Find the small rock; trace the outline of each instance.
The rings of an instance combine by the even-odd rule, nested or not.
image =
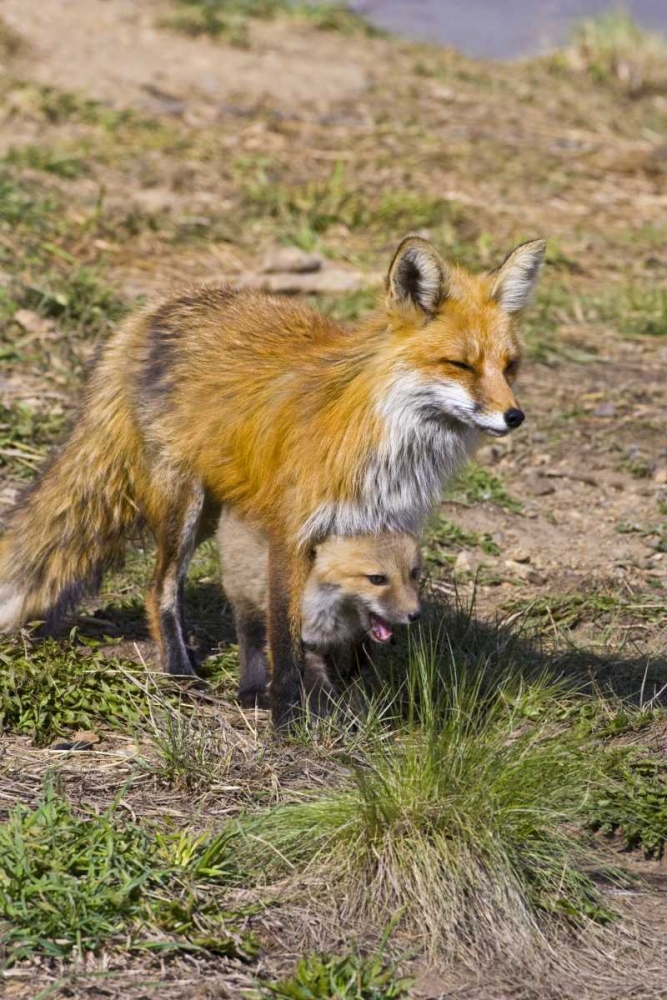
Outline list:
[[[510,560],[517,563],[529,563],[531,560],[531,555],[529,551],[522,547],[518,547],[518,548],[510,552],[509,555]]]
[[[617,414],[617,410],[614,404],[610,402],[602,402],[592,411],[592,415],[596,417],[607,418],[615,417]]]
[[[447,102],[453,102],[456,98],[456,93],[452,88],[441,85],[432,85],[431,92],[434,98]]]
[[[313,273],[321,270],[323,263],[323,258],[316,254],[306,252],[296,247],[283,247],[267,253],[260,269],[262,274],[270,274],[283,272],[300,274]]]
[[[14,315],[14,320],[27,332],[39,336],[44,336],[51,332],[54,328],[54,324],[37,313],[28,309],[18,309]]]
[[[464,550],[459,553],[454,564],[453,570],[454,576],[461,576],[475,572],[475,566],[474,561],[470,553]]]
[[[541,585],[546,582],[545,577],[535,569],[526,563],[523,563],[512,560],[505,560],[505,566],[512,574],[514,578],[535,585]]]
[[[660,485],[667,484],[667,467],[663,468],[659,468],[654,472],[653,477],[654,482]]]
[[[527,486],[531,493],[536,496],[543,496],[555,493],[555,487],[553,482],[537,474],[530,474],[526,477],[527,481]]]
[[[95,744],[100,742],[100,737],[93,731],[77,731],[71,737],[72,741],[83,742]]]
[[[149,99],[148,103],[159,112],[178,117],[182,116],[186,109],[186,104],[184,100],[177,95],[165,91],[151,83],[146,83],[142,87]]]
[[[273,274],[243,274],[231,279],[235,286],[253,288],[278,294],[296,294],[300,293],[333,294],[358,291],[368,285],[368,279],[358,271],[327,269],[318,273],[295,274],[282,272]]]

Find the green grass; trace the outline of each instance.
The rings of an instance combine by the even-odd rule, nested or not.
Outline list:
[[[67,153],[52,148],[35,145],[27,145],[12,149],[8,152],[5,158],[6,163],[13,166],[51,173],[60,178],[70,180],[83,176],[89,171],[86,161],[79,156],[72,156]]]
[[[663,606],[659,600],[649,601],[640,599],[632,600],[613,593],[591,591],[568,594],[551,594],[530,599],[520,599],[505,604],[505,609],[511,612],[521,612],[526,627],[535,628],[547,628],[554,625],[562,629],[571,629],[585,622],[590,623],[598,621],[604,618],[624,616],[639,622],[650,622],[659,623],[663,614]]]
[[[426,527],[425,536],[428,554],[438,555],[438,550],[465,547],[479,547],[487,555],[500,555],[500,549],[488,533],[482,533],[474,531],[466,531],[449,519],[439,514],[430,520]]]
[[[421,228],[438,225],[458,216],[459,211],[455,205],[441,197],[415,191],[386,190],[372,197],[349,179],[340,165],[336,166],[328,178],[298,185],[284,183],[270,168],[257,164],[239,167],[245,209],[250,218],[269,219],[281,227],[281,239],[310,250],[334,225],[352,231],[380,232],[390,234],[393,240],[399,234]]]
[[[51,86],[19,81],[14,83],[14,88],[28,98],[31,106],[47,123],[55,125],[71,122],[99,127],[108,132],[112,133],[129,126],[136,130],[155,130],[160,127],[154,120],[138,115],[136,111],[126,108],[115,108],[80,93],[67,91]]]
[[[177,0],[177,9],[161,21],[161,25],[194,36],[224,37],[233,44],[246,47],[249,43],[249,24],[253,19],[268,20],[280,15],[299,18],[319,30],[350,34],[381,35],[382,32],[348,7],[346,3],[325,0],[320,3],[299,2],[299,0]]]
[[[616,87],[631,97],[639,97],[657,92],[663,92],[667,87],[667,73],[664,66],[667,56],[667,39],[660,35],[647,32],[640,28],[627,11],[617,8],[594,18],[584,20],[575,30],[570,47],[557,61],[559,65],[569,65],[579,71],[583,70],[597,84]]]
[[[464,950],[493,946],[516,954],[541,940],[553,921],[608,921],[612,914],[587,870],[593,859],[582,840],[570,832],[601,773],[599,756],[591,739],[555,721],[554,710],[563,705],[564,690],[542,678],[529,684],[508,667],[502,676],[487,677],[487,656],[478,653],[476,665],[467,671],[455,660],[454,644],[447,655],[447,637],[439,650],[432,641],[413,648],[403,686],[405,720],[390,738],[369,735],[369,745],[345,787],[326,793],[315,793],[244,823],[246,846],[242,855],[263,870],[269,882],[292,876],[333,905],[346,927],[379,928],[398,912],[417,946],[450,957]],[[535,703],[542,705],[541,717],[535,721]]]
[[[97,265],[99,253],[95,248],[96,239],[110,234],[97,205],[89,209],[86,215],[71,213],[63,195],[31,177],[27,178],[20,169],[5,162],[0,165],[0,266],[12,267],[12,282],[0,291],[0,320],[3,326],[0,350],[11,361],[37,360],[51,368],[53,352],[62,352],[67,358],[69,368],[73,360],[80,367],[81,342],[93,340],[105,333],[124,311],[124,304],[103,278]],[[22,336],[21,329],[11,322],[19,308],[27,308],[54,322],[54,329],[45,340]]]
[[[590,293],[577,292],[560,283],[549,283],[539,290],[536,301],[522,322],[521,332],[529,359],[554,367],[562,362],[587,363],[597,358],[596,349],[565,340],[560,334],[561,327],[582,328],[603,325],[624,337],[632,338],[642,336],[660,337],[667,335],[667,292],[658,284],[649,286],[629,285],[610,291]]]
[[[587,808],[587,824],[591,829],[604,835],[616,837],[626,851],[642,849],[647,858],[662,859],[667,841],[667,767],[662,760],[637,756],[636,750],[624,748],[618,751],[615,756],[616,763],[611,772],[612,779],[607,787],[594,790]]]
[[[411,980],[397,977],[395,964],[386,962],[380,954],[365,959],[353,952],[342,956],[335,956],[324,954],[311,954],[299,960],[294,976],[272,983],[264,982],[258,990],[245,994],[253,1000],[350,1000],[400,1000],[407,997]]]
[[[617,320],[619,332],[625,336],[651,336],[656,337],[667,336],[667,290],[657,285],[647,288],[630,287],[622,293],[616,311],[612,307],[608,312],[609,318]]]
[[[359,291],[337,295],[312,297],[313,306],[330,316],[336,321],[344,324],[357,322],[374,309],[378,301],[378,289],[363,289]]]
[[[134,730],[149,709],[142,689],[130,679],[137,670],[137,664],[107,658],[96,650],[97,642],[88,638],[84,647],[73,638],[68,641],[49,639],[32,643],[18,638],[4,638],[0,644],[0,730],[31,736],[36,746],[44,746],[74,730],[93,730],[101,726],[108,726],[128,732]]]
[[[6,822],[0,826],[0,937],[4,950],[4,968],[37,954],[52,958],[64,958],[75,949],[79,956],[114,944],[124,950],[145,949],[164,951],[183,949],[246,958],[255,955],[254,939],[240,930],[239,915],[227,911],[218,887],[238,883],[240,875],[233,859],[228,835],[194,837],[186,831],[178,834],[137,824],[120,811],[117,803],[102,813],[75,809],[47,783],[43,800],[34,810],[19,804],[12,809]],[[210,884],[217,889],[205,891]]]
[[[43,461],[47,451],[62,434],[65,421],[63,415],[56,412],[46,413],[36,411],[26,404],[18,402],[8,406],[0,405],[0,470],[11,475],[15,478],[26,478],[32,476]]]
[[[232,753],[225,724],[220,718],[206,719],[189,707],[162,700],[151,708],[149,739],[157,753],[157,760],[146,764],[147,768],[162,784],[192,792],[210,786],[229,770]],[[208,670],[206,676],[211,677],[212,671]]]
[[[526,353],[529,359],[554,367],[564,362],[586,363],[595,359],[596,355],[594,351],[567,342],[559,335],[561,326],[580,323],[583,316],[587,320],[597,316],[597,306],[589,301],[589,297],[573,292],[570,287],[556,282],[551,282],[543,285],[538,291],[535,302],[522,320],[521,335],[525,345]]]
[[[74,261],[72,266],[67,268],[64,273],[54,271],[50,274],[33,278],[30,282],[24,282],[21,297],[21,304],[34,309],[42,316],[56,320],[60,329],[69,330],[75,329],[83,338],[91,339],[108,330],[111,324],[123,315],[125,307],[111,287],[107,285],[95,269],[79,266]]]
[[[463,470],[449,488],[443,500],[453,500],[471,506],[476,503],[491,502],[504,509],[513,513],[521,513],[522,509],[521,503],[510,495],[500,477],[471,461]]]

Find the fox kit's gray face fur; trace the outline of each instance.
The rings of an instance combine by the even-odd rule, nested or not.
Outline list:
[[[420,562],[417,542],[412,536],[401,534],[386,534],[378,537],[330,538],[316,549],[313,567],[306,586],[302,608],[302,638],[306,644],[316,648],[332,647],[359,640],[366,635],[378,642],[388,642],[392,637],[392,625],[407,624],[420,617],[418,589]]]

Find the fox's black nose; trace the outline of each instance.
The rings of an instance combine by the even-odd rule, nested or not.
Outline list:
[[[421,610],[416,610],[408,614],[408,618],[409,622],[414,622],[420,619],[422,614]]]
[[[504,412],[504,418],[507,425],[510,429],[516,429],[525,421],[525,414],[521,409],[515,408],[510,408]]]

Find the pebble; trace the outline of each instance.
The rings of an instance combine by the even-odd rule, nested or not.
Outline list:
[[[553,482],[534,473],[526,476],[526,483],[527,487],[532,494],[536,496],[542,496],[555,493],[556,489]]]
[[[266,274],[247,273],[231,278],[232,283],[238,287],[253,288],[278,294],[287,294],[310,293],[330,294],[359,291],[370,284],[367,276],[355,271],[331,268],[315,273],[295,273],[285,272]]]
[[[616,416],[617,412],[616,406],[610,402],[602,402],[592,411],[592,415],[596,417],[609,418]]]
[[[14,314],[13,318],[26,332],[40,336],[45,335],[53,331],[54,325],[52,321],[48,320],[31,310],[23,308],[18,310]]]
[[[459,553],[454,564],[453,570],[454,576],[462,576],[468,574],[472,574],[476,568],[475,561],[470,553],[464,550]]]
[[[268,274],[284,272],[292,274],[304,274],[317,272],[322,269],[323,259],[320,255],[306,252],[297,247],[282,247],[267,253],[260,268],[261,273]]]
[[[505,561],[505,566],[511,573],[514,578],[535,585],[543,585],[546,581],[545,576],[539,572],[533,567],[524,562],[519,562],[509,559]]]

